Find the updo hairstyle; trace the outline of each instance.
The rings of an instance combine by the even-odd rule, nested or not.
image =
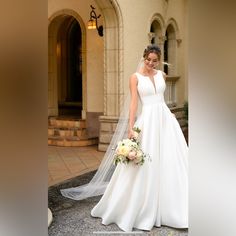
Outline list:
[[[160,61],[161,55],[161,51],[159,47],[153,44],[149,45],[148,44],[147,49],[146,47],[143,54],[143,58],[146,59],[150,53],[154,53],[158,56],[158,60]]]

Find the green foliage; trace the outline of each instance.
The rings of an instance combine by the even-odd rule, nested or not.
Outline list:
[[[184,119],[185,117],[187,124],[188,122],[188,101],[185,101],[183,108],[184,112]]]

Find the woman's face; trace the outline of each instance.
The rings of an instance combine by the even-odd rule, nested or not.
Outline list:
[[[159,63],[158,56],[156,53],[151,53],[153,52],[149,53],[147,57],[146,57],[144,61],[145,65],[148,70],[154,69]]]

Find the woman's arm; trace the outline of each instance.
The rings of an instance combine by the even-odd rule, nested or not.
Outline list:
[[[133,134],[133,130],[132,129],[134,125],[136,112],[137,112],[138,99],[137,84],[137,78],[135,74],[133,74],[130,78],[129,82],[129,86],[130,90],[131,98],[129,110],[129,125],[128,138],[131,138]]]

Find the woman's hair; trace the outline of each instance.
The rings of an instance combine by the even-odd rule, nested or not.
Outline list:
[[[158,58],[159,61],[161,56],[161,51],[159,47],[153,44],[150,45],[148,45],[147,48],[146,47],[143,54],[143,58],[147,58],[150,53],[154,53],[157,54]]]

